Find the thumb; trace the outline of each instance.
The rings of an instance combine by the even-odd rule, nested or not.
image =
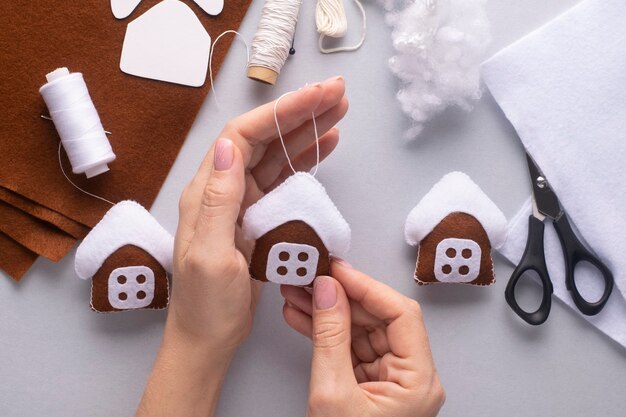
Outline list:
[[[312,397],[315,393],[323,398],[332,398],[351,389],[357,384],[352,367],[351,346],[351,316],[349,303],[343,288],[339,282],[329,276],[319,276],[314,282],[313,299],[312,330],[313,352],[310,389]]]
[[[213,151],[213,164],[202,194],[201,203],[193,239],[209,253],[220,253],[224,248],[225,244],[234,246],[234,240],[237,220],[245,190],[245,172],[241,153],[230,139],[221,138],[216,141]]]

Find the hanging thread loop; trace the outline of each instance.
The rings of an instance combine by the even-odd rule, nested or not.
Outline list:
[[[294,92],[292,90],[281,95],[274,103],[273,112],[275,123],[280,141],[289,166],[295,175],[297,172],[292,163],[287,150],[286,145],[281,132],[279,123],[277,115],[277,108],[280,101],[286,96]],[[319,139],[315,116],[314,112],[311,113],[315,136],[316,154],[316,162],[314,170],[311,176],[315,177],[317,173],[320,161],[320,150]]]

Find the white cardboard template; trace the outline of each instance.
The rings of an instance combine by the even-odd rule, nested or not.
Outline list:
[[[111,6],[112,12],[115,18],[119,19],[123,19],[129,16],[132,12],[138,5],[142,0],[111,0]]]
[[[121,54],[120,69],[125,73],[151,79],[175,83],[195,87],[203,86],[206,78],[211,41],[210,37],[192,10],[186,5],[178,0],[164,0],[133,21],[128,25]]]
[[[199,6],[207,13],[210,15],[217,15],[221,13],[223,9],[224,4],[224,0],[193,0]]]

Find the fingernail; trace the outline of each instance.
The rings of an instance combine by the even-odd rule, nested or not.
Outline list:
[[[324,310],[328,309],[332,307],[336,304],[337,298],[336,286],[333,279],[329,277],[325,276],[321,276],[316,278],[314,284],[314,296],[315,304],[317,309]]]
[[[332,259],[339,264],[344,267],[349,268],[353,268],[351,264],[345,260],[341,258],[337,257],[333,257]]]
[[[344,81],[344,77],[340,75],[341,76],[337,76],[333,79],[336,81]]]
[[[217,171],[225,171],[231,168],[233,161],[234,154],[233,149],[233,143],[230,139],[220,138],[217,142],[214,154],[214,166]]]

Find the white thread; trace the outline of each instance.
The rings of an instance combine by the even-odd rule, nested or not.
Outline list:
[[[354,51],[360,48],[365,40],[367,27],[365,10],[359,0],[354,0],[362,15],[362,32],[361,37],[358,43],[352,46],[344,46],[332,48],[324,48],[323,41],[326,36],[337,38],[344,37],[347,32],[347,19],[343,4],[343,0],[318,0],[316,8],[316,22],[317,30],[320,35],[318,42],[319,50],[326,54],[338,52]]]
[[[77,174],[85,173],[88,178],[98,175],[109,170],[107,164],[115,159],[115,155],[107,138],[96,109],[91,99],[86,85],[81,73],[70,73],[67,68],[60,68],[46,75],[48,82],[39,90],[49,110],[50,114],[72,166],[73,172]]]
[[[211,86],[212,93],[217,106],[219,106],[219,103],[217,99],[216,92],[214,88],[214,84],[212,68],[212,58],[215,46],[221,37],[229,33],[232,33],[239,36],[243,42],[246,48],[247,57],[245,62],[249,62],[250,56],[248,44],[243,36],[238,32],[234,30],[226,30],[219,35],[215,40],[212,45],[209,57],[209,71]]]
[[[70,184],[80,191],[88,195],[108,203],[112,205],[113,206],[116,204],[109,200],[89,192],[83,189],[74,183],[69,177],[66,173],[63,167],[61,159],[61,150],[62,144],[60,141],[58,148],[58,160],[61,171],[62,172],[64,176]]]
[[[44,115],[40,115],[40,117],[46,120],[53,121],[53,119],[49,116]],[[110,131],[104,130],[104,131],[107,135],[111,135],[112,133]]]
[[[288,56],[291,46],[291,42],[294,36],[298,15],[302,0],[266,0],[262,11],[262,15],[258,25],[257,31],[252,41],[250,57],[248,67],[261,67],[269,69],[279,74]]]
[[[297,173],[290,159],[280,128],[277,116],[277,107],[281,99],[290,94],[294,91],[289,91],[280,96],[275,102],[273,109],[274,118],[280,141],[286,157],[288,164],[295,175]],[[314,112],[311,112],[314,129],[316,149],[316,164],[312,175],[314,178],[317,172],[320,161],[320,150],[318,133],[316,123]]]

